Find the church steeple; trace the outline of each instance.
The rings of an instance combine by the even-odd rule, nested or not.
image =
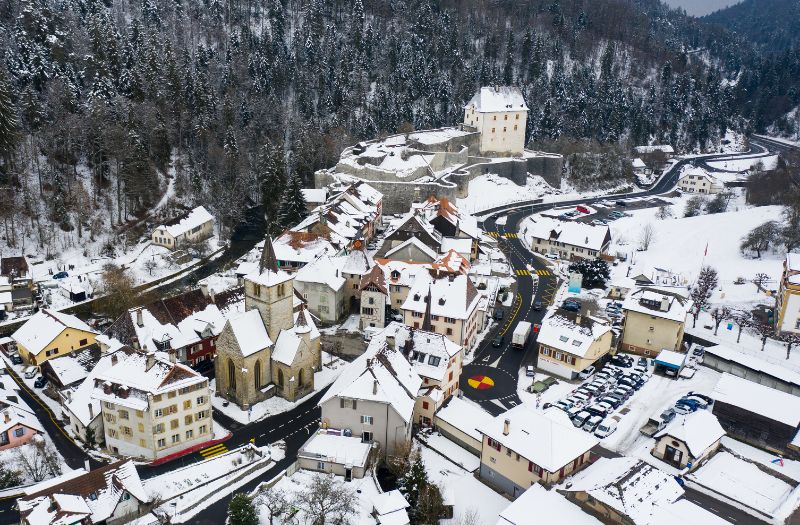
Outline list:
[[[432,296],[431,287],[429,286],[428,294],[426,300],[426,306],[422,325],[421,329],[428,332],[432,331],[431,318],[431,310]]]
[[[279,272],[278,262],[275,253],[271,238],[268,233],[266,237],[259,264],[259,270],[261,274],[268,270],[275,273]]]

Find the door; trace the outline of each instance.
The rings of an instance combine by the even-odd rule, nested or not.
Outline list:
[[[665,460],[669,463],[677,467],[680,467],[683,453],[682,451],[672,446],[668,445],[667,444],[665,452]]]
[[[350,482],[352,479],[352,469],[350,468],[346,468],[345,471],[345,480],[346,482]]]

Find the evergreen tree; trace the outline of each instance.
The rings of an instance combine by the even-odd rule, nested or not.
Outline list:
[[[420,455],[418,451],[412,452],[413,460],[409,469],[398,481],[398,488],[409,503],[409,512],[412,517],[412,523],[414,520],[413,515],[417,507],[421,497],[429,483],[426,471]]]
[[[4,176],[10,171],[20,137],[19,134],[19,120],[13,98],[12,88],[4,72],[0,69],[0,163],[0,182],[3,182]]]
[[[268,143],[263,145],[259,152],[256,162],[256,175],[261,187],[261,202],[268,222],[275,220],[280,200],[286,185],[286,169],[282,147]]]
[[[292,175],[287,182],[286,188],[283,194],[277,218],[277,225],[279,229],[283,229],[291,227],[302,221],[306,214],[306,202],[302,191],[302,187],[298,175]]]
[[[251,499],[244,493],[236,493],[230,501],[228,512],[228,523],[231,525],[259,525],[259,520],[258,513]]]

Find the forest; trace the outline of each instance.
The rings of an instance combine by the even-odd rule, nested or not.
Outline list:
[[[420,129],[459,123],[464,105],[480,85],[511,84],[521,87],[530,108],[526,135],[532,146],[553,143],[562,137],[624,149],[635,144],[669,143],[681,151],[713,151],[726,131],[764,131],[799,103],[800,54],[789,45],[770,51],[720,21],[696,19],[651,0],[63,0],[5,0],[0,8],[0,205],[4,244],[17,250],[32,242],[48,253],[119,231],[154,214],[202,203],[217,216],[222,237],[229,235],[248,207],[261,204],[271,222],[280,223],[279,204],[302,185],[310,186],[314,170],[334,165],[342,148],[354,142],[411,128]]]

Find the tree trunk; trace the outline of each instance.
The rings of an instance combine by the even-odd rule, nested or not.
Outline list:
[[[742,327],[740,324],[738,328],[737,341],[736,339],[737,345],[740,341],[740,340],[742,332]]]
[[[790,359],[790,354],[793,344],[794,343],[790,342],[788,344],[787,342],[786,353],[786,358],[787,360]]]
[[[763,351],[765,350],[765,346],[767,338],[768,337],[762,337],[762,342],[761,351]]]

